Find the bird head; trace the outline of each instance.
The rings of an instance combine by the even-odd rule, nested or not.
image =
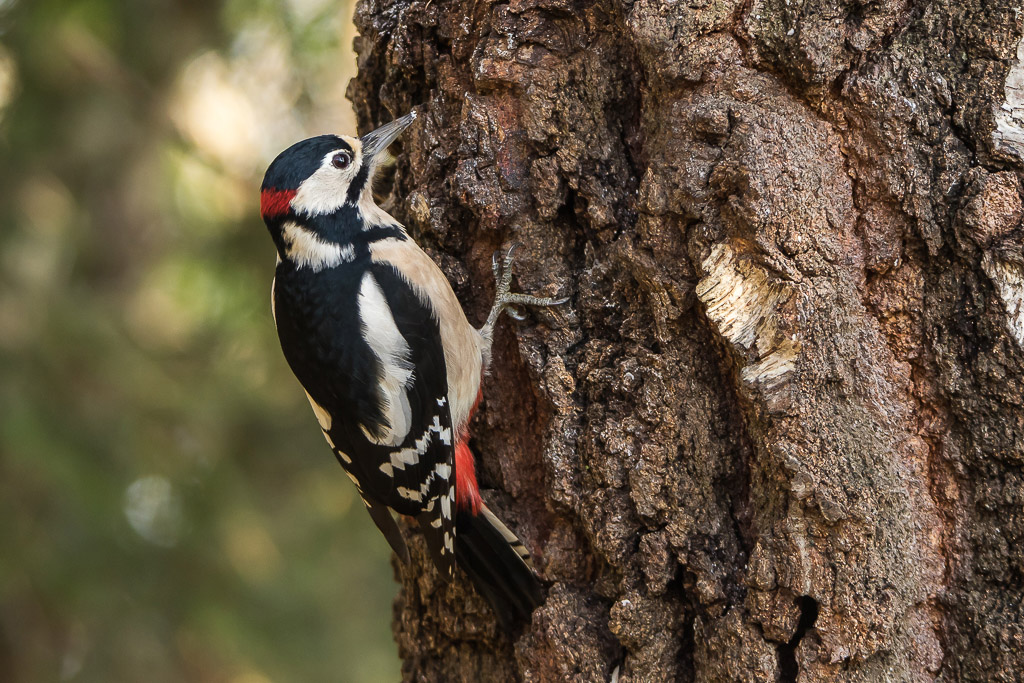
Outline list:
[[[269,166],[262,183],[260,203],[261,213],[282,258],[296,261],[298,265],[317,265],[348,244],[354,233],[393,220],[374,204],[372,189],[375,173],[387,158],[386,149],[417,117],[414,111],[359,138],[334,135],[322,135],[300,141],[283,151]]]

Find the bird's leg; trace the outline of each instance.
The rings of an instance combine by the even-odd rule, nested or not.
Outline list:
[[[491,338],[494,326],[503,311],[508,310],[510,316],[518,320],[523,320],[526,316],[518,311],[517,306],[549,307],[565,303],[569,300],[565,298],[558,299],[532,296],[519,293],[510,293],[510,285],[512,273],[511,267],[515,260],[515,252],[520,245],[516,243],[511,245],[503,255],[500,250],[495,252],[492,258],[492,269],[495,277],[496,289],[495,299],[485,325],[481,328],[481,332],[487,339]]]

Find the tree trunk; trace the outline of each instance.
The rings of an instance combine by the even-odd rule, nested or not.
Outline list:
[[[489,608],[465,581],[443,584],[417,544],[413,566],[403,569],[394,627],[407,681],[608,681],[617,668],[620,681],[1010,681],[1024,677],[1024,255],[1021,248],[1024,139],[1024,18],[1012,0],[904,1],[725,0],[721,2],[520,0],[359,0],[359,75],[350,88],[363,131],[419,105],[424,116],[406,135],[388,206],[444,268],[471,317],[482,323],[491,296],[490,253],[512,240],[524,243],[516,273],[520,291],[572,297],[562,311],[531,313],[528,322],[500,325],[484,405],[472,429],[486,497],[527,543],[549,588],[548,599],[515,643],[499,632]]]

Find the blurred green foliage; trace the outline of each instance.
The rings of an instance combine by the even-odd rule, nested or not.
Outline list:
[[[324,443],[305,398],[283,362],[268,308],[274,253],[256,210],[261,171],[278,151],[300,137],[325,131],[352,132],[353,117],[342,93],[353,71],[351,7],[326,0],[187,2],[164,0],[0,0],[0,582],[0,681],[378,681],[398,678],[398,662],[389,632],[393,586],[389,552]]]

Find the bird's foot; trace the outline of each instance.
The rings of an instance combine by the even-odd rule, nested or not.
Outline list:
[[[483,329],[488,338],[502,312],[507,310],[510,316],[517,320],[525,320],[525,314],[519,310],[518,306],[549,307],[566,303],[568,298],[554,298],[540,297],[510,292],[510,285],[512,274],[512,265],[515,260],[515,253],[520,244],[514,243],[502,254],[501,250],[496,251],[492,258],[492,269],[495,277],[496,289],[495,299],[486,323]]]

